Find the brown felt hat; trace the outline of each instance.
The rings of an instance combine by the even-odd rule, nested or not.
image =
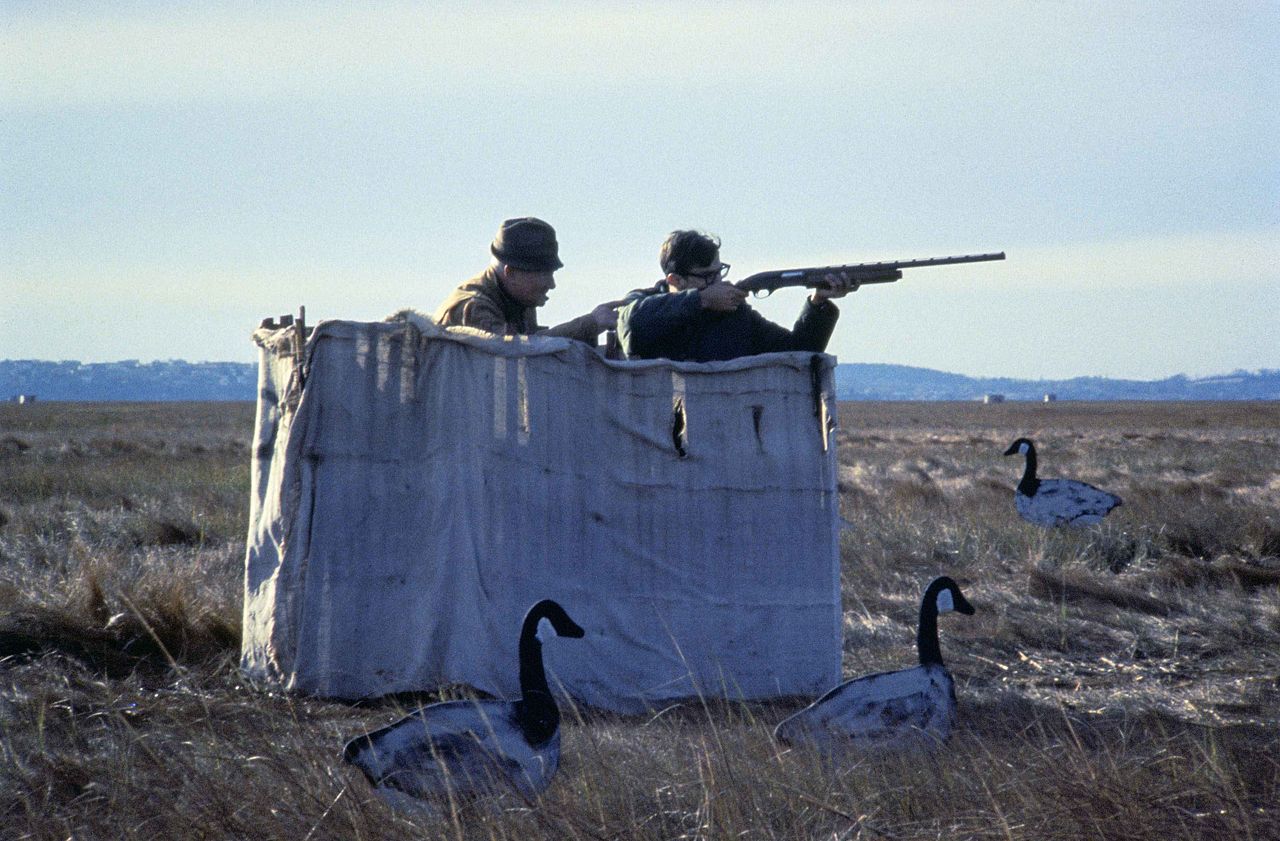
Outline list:
[[[491,245],[491,252],[500,261],[515,268],[530,271],[553,271],[564,266],[558,257],[558,245],[553,227],[544,221],[533,217],[522,217],[504,220]]]

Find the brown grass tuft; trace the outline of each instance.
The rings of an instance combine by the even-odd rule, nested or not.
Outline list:
[[[1267,567],[1234,559],[1222,558],[1211,561],[1197,559],[1172,557],[1163,564],[1159,575],[1162,580],[1182,586],[1208,585],[1221,587],[1234,586],[1247,590],[1280,586],[1280,568]]]
[[[1037,598],[1060,602],[1087,599],[1121,608],[1158,616],[1164,616],[1170,614],[1170,607],[1164,602],[1110,581],[1099,581],[1084,571],[1057,569],[1051,571],[1037,564],[1029,569],[1029,592]]]
[[[30,449],[30,444],[22,439],[12,435],[7,435],[0,439],[0,457],[18,455],[23,453]]]
[[[203,539],[203,531],[194,524],[164,517],[145,517],[135,528],[135,539],[138,546],[171,546],[198,545]]]
[[[945,500],[945,496],[935,483],[927,475],[920,478],[905,480],[894,480],[888,485],[887,496],[891,504],[905,506],[917,506],[930,507],[942,504]]]
[[[1249,554],[1258,559],[1280,559],[1280,525],[1268,519],[1266,520],[1251,520],[1244,526],[1244,544]]]

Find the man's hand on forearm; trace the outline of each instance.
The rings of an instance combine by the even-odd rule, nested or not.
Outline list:
[[[848,274],[844,272],[828,274],[824,276],[825,287],[816,287],[810,295],[810,300],[816,304],[820,304],[824,301],[845,296],[850,292],[857,291],[860,285],[857,280],[850,278]]]
[[[621,299],[600,304],[591,311],[590,316],[596,325],[597,333],[616,328],[617,321],[617,309],[625,302]]]

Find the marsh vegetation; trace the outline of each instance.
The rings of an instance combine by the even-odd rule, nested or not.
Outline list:
[[[941,622],[942,649],[961,698],[957,730],[945,748],[906,755],[866,756],[832,768],[801,750],[782,751],[770,740],[771,727],[799,705],[695,702],[636,718],[565,709],[562,770],[539,801],[494,797],[430,819],[394,813],[338,755],[346,739],[402,716],[408,698],[355,707],[248,684],[237,671],[253,407],[243,404],[45,404],[0,407],[0,837],[33,839],[202,838],[749,839],[855,838],[1168,839],[1280,837],[1280,424],[1280,404],[842,404],[839,433],[845,676],[914,665],[914,628],[922,584],[941,573],[958,579],[978,613]],[[1078,478],[1121,495],[1125,504],[1100,525],[1079,531],[1043,530],[1017,518],[1012,497],[1022,463],[999,454],[1019,434],[1037,440],[1042,475]]]

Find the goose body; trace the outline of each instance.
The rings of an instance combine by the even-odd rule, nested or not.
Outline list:
[[[520,680],[522,694],[520,700],[466,700],[443,702],[425,706],[395,723],[351,740],[344,748],[343,759],[359,768],[370,782],[393,803],[403,801],[403,794],[418,798],[442,797],[450,792],[466,797],[511,788],[529,798],[545,791],[558,767],[560,751],[559,713],[546,681],[537,629],[541,619],[548,619],[559,636],[582,638],[585,633],[555,601],[543,600],[527,611],[520,639]]]
[[[775,739],[786,744],[809,744],[826,753],[833,753],[848,747],[884,747],[903,746],[925,740],[945,741],[950,735],[956,711],[954,681],[942,661],[937,632],[937,615],[954,610],[971,616],[974,611],[952,579],[943,575],[930,583],[922,599],[917,637],[919,665],[909,669],[875,674],[848,681],[832,689],[812,704],[781,722],[775,729]]]
[[[1043,526],[1082,526],[1098,523],[1112,510],[1122,504],[1121,498],[1084,482],[1067,479],[1039,479],[1036,474],[1037,466],[1036,452],[1033,442],[1027,438],[1017,438],[1005,452],[1005,456],[1023,454],[1026,459],[1024,474],[1015,491],[1015,506],[1020,516],[1029,522]]]

